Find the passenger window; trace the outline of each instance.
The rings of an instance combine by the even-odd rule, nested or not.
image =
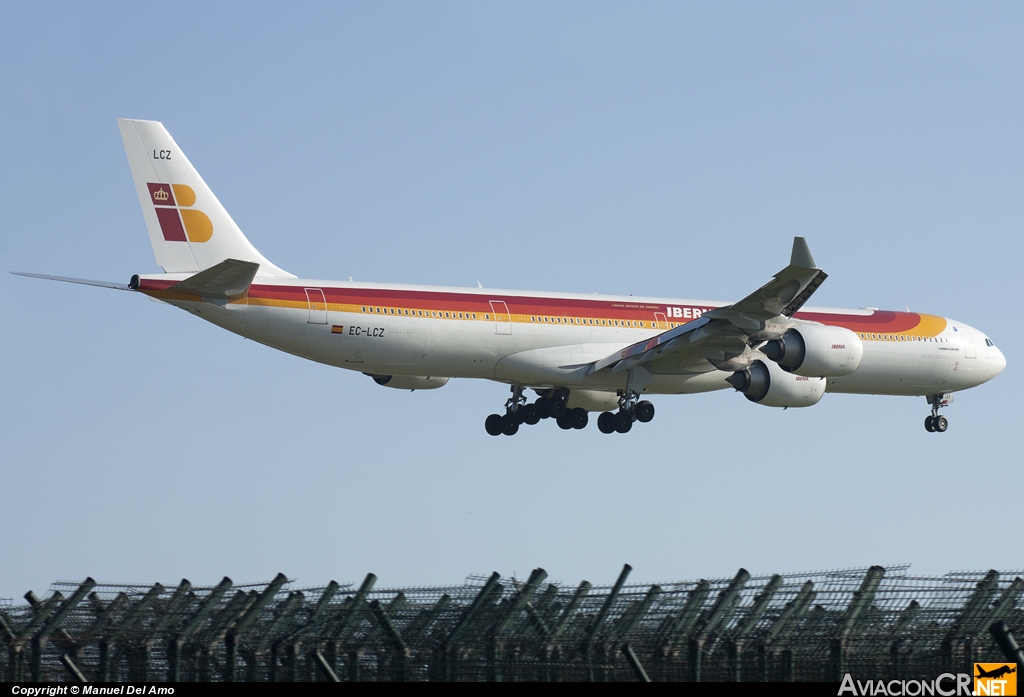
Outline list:
[[[476,320],[476,314],[474,313],[472,313],[472,319]]]

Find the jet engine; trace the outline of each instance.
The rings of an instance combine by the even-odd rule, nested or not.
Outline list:
[[[395,389],[410,390],[423,390],[436,389],[442,387],[447,383],[449,378],[445,377],[403,376],[379,375],[367,374],[379,385]]]
[[[863,355],[863,344],[855,333],[845,328],[815,324],[809,324],[789,329],[781,338],[768,342],[759,350],[789,373],[810,377],[840,377],[852,374],[860,365]]]
[[[726,380],[755,404],[777,407],[802,407],[811,406],[819,402],[824,393],[826,381],[822,378],[801,376],[786,372],[772,361],[756,360],[745,370],[737,371]]]

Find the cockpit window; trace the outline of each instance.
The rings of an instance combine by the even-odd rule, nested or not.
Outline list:
[[[986,346],[993,347],[995,346],[993,341],[990,339],[986,337],[985,341],[986,345]]]

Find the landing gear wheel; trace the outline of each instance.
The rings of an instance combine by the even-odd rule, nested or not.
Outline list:
[[[581,407],[570,410],[569,415],[573,428],[579,430],[585,429],[589,422],[589,416],[587,411]]]
[[[556,421],[559,427],[564,430],[569,430],[573,428],[572,415],[565,413],[558,417],[557,417]]]
[[[492,436],[497,436],[502,434],[503,430],[502,417],[497,414],[490,414],[485,421],[485,428],[487,433]]]
[[[615,415],[611,412],[602,412],[597,419],[598,429],[603,433],[610,434],[616,431],[615,423]]]
[[[936,416],[933,421],[933,428],[934,432],[943,433],[948,429],[948,420],[943,416]]]
[[[650,401],[644,400],[638,403],[635,408],[636,419],[642,423],[648,423],[654,418],[655,410],[654,406]]]
[[[560,399],[553,399],[548,401],[548,408],[551,415],[557,419],[561,417],[567,413],[568,409],[566,402]]]
[[[535,404],[527,404],[519,410],[523,415],[522,419],[525,424],[530,425],[534,425],[538,423],[541,418],[539,410]]]
[[[935,432],[934,422],[936,417],[929,415],[924,422],[925,429],[929,432]]]
[[[614,416],[614,420],[615,430],[619,433],[627,433],[632,429],[633,417],[631,413],[627,411],[618,411]]]
[[[535,405],[540,419],[551,418],[550,405],[550,399],[542,396],[537,399]]]
[[[519,428],[519,423],[514,413],[509,413],[501,418],[502,433],[508,436],[511,436],[516,434]]]

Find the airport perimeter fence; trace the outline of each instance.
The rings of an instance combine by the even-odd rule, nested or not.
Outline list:
[[[845,672],[871,679],[933,679],[942,672],[973,672],[973,662],[1006,660],[988,630],[998,620],[1019,638],[1024,628],[1024,572],[957,572],[938,577],[912,576],[907,566],[751,577],[743,568],[732,578],[640,585],[628,584],[628,565],[612,586],[550,583],[540,568],[527,578],[471,577],[461,586],[378,590],[373,573],[360,584],[295,589],[283,574],[266,584],[237,586],[226,578],[216,586],[152,586],[57,582],[43,599],[28,592],[25,604],[0,603],[0,674],[10,681],[612,681],[840,681]]]

